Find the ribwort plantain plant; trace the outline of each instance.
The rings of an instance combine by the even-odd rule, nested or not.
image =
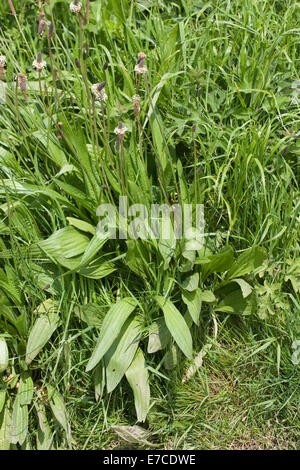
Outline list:
[[[296,6],[280,6],[278,2],[265,2],[260,13],[255,2],[243,2],[242,6],[222,0],[214,8],[178,2],[37,2],[30,9],[20,0],[16,11],[11,0],[0,5],[0,13],[7,18],[7,27],[0,30],[0,91],[6,90],[0,112],[0,212],[0,448],[72,449],[86,447],[97,433],[103,437],[111,425],[140,422],[163,433],[190,383],[196,384],[189,407],[182,412],[185,444],[186,428],[192,431],[203,408],[216,405],[223,399],[209,387],[201,398],[197,388],[214,360],[223,374],[233,374],[240,359],[231,351],[247,333],[252,340],[250,356],[246,344],[245,369],[262,351],[269,355],[266,362],[275,366],[274,381],[277,385],[282,368],[294,379],[295,371],[286,366],[291,340],[296,340],[299,323],[297,318],[299,262],[297,232],[299,197],[296,169],[299,116],[297,97],[297,50],[294,14]],[[192,227],[180,237],[180,216],[189,207],[194,220],[202,203],[204,223],[201,241]],[[285,17],[282,29],[274,28],[274,18]],[[86,416],[93,416],[93,422],[81,433]],[[143,214],[153,211],[153,226]],[[116,237],[111,236],[116,213]],[[178,437],[180,426],[180,417],[175,427]],[[274,398],[262,410],[275,405]],[[166,445],[162,437],[158,446]]]

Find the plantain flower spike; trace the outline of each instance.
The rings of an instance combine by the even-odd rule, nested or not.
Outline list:
[[[144,52],[140,52],[138,55],[138,59],[134,70],[137,74],[143,74],[147,73],[147,67],[145,61],[146,55]]]
[[[92,85],[91,89],[96,98],[97,99],[101,101],[106,101],[107,99],[107,95],[104,90],[106,83],[105,81],[103,82]]]
[[[33,61],[32,66],[39,72],[41,72],[47,66],[46,62],[42,59],[42,54],[40,50],[37,55],[37,59]]]
[[[76,13],[80,13],[82,6],[82,4],[77,0],[73,0],[75,1],[71,2],[70,7],[71,12]]]

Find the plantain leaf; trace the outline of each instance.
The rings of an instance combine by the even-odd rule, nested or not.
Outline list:
[[[182,293],[182,297],[183,301],[187,306],[189,313],[193,320],[198,326],[199,324],[199,319],[201,310],[202,302],[201,291],[198,287],[195,291],[191,292],[183,291]]]
[[[71,438],[71,429],[68,420],[67,413],[64,401],[62,396],[52,385],[48,384],[47,387],[48,397],[49,401],[53,414],[65,431],[67,435],[67,439],[70,440]]]
[[[11,412],[8,405],[7,401],[0,415],[0,451],[7,450],[11,449],[10,448],[11,432]]]
[[[238,278],[247,274],[251,273],[261,266],[266,258],[266,250],[258,246],[253,247],[245,251],[238,257],[229,270],[227,274],[226,279]]]
[[[165,298],[161,296],[156,296],[155,299],[158,304],[162,310],[164,314],[165,321],[168,328],[175,341],[179,347],[188,358],[192,359],[192,339],[190,331],[184,319],[178,310],[170,300]]]
[[[177,345],[176,344],[171,344],[164,360],[164,365],[165,369],[170,370],[174,369],[177,366],[180,353],[180,351]]]
[[[195,291],[198,287],[199,283],[199,274],[197,273],[192,274],[194,275],[189,276],[180,283],[182,284],[180,284],[182,288],[190,292],[191,292]]]
[[[160,318],[152,323],[149,329],[149,336],[147,352],[151,354],[163,349],[167,346],[171,339],[171,335],[166,325],[164,318]]]
[[[37,319],[29,335],[26,350],[26,363],[30,364],[32,361],[38,354],[48,341],[57,327],[59,323],[59,318],[57,312],[49,312],[48,314],[44,314]]]
[[[6,389],[0,389],[0,415],[4,407],[6,398]]]
[[[37,450],[50,450],[52,446],[53,439],[53,435],[52,433],[48,422],[44,405],[40,402],[36,402],[35,406],[38,416],[39,422],[39,426],[37,434]]]
[[[105,371],[105,367],[104,360],[97,364],[97,365],[94,370],[94,379],[95,399],[97,401],[99,401],[102,397],[105,385],[106,378]]]
[[[90,240],[87,236],[81,233],[71,226],[69,226],[55,232],[47,239],[40,242],[39,243],[40,248],[45,252],[50,259],[56,259],[60,257],[67,258],[71,258],[75,257],[84,253],[87,248],[89,244]]]
[[[5,339],[4,338],[0,338],[0,374],[4,372],[7,369],[9,360],[9,354],[7,344]]]
[[[126,377],[134,393],[135,405],[137,416],[137,420],[144,422],[146,419],[150,404],[150,392],[148,371],[146,367],[145,362],[144,356],[142,351],[139,347],[134,359],[129,367],[126,372]]]
[[[18,394],[20,398],[20,404],[23,405],[30,405],[31,402],[33,397],[34,388],[33,381],[29,372],[22,372],[21,374],[18,391]]]
[[[139,344],[140,330],[139,323],[136,317],[131,320],[129,318],[123,326],[119,335],[105,355],[107,389],[108,393],[114,390],[121,380],[132,361],[134,357]]]
[[[11,444],[15,444],[19,443],[21,445],[23,444],[26,438],[28,431],[28,409],[26,405],[21,405],[20,401],[20,397],[17,393],[17,395],[14,402],[12,414],[11,427]]]
[[[82,220],[71,217],[68,217],[66,218],[70,225],[82,231],[90,233],[93,235],[95,235],[96,231],[96,227]]]
[[[95,348],[89,361],[87,366],[86,371],[92,370],[99,362],[111,346],[119,334],[123,325],[129,316],[137,305],[137,301],[131,297],[127,297],[119,301],[111,307],[104,319],[101,330],[100,335]]]

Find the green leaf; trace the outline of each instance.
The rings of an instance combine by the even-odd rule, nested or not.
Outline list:
[[[93,279],[101,279],[109,275],[113,272],[117,270],[116,269],[113,263],[109,262],[103,262],[100,258],[100,260],[95,259],[97,260],[94,261],[89,265],[78,270],[78,274],[79,274],[85,277]]]
[[[216,298],[213,292],[209,290],[203,290],[205,291],[201,291],[201,299],[203,302],[212,303],[216,301]]]
[[[188,292],[186,291],[182,292],[182,298],[184,302],[187,306],[189,313],[196,324],[199,325],[199,320],[202,304],[201,290],[202,289],[198,288],[196,290],[192,292]]]
[[[134,359],[129,367],[126,372],[126,377],[134,393],[135,405],[137,416],[138,421],[144,422],[146,419],[150,404],[150,392],[148,371],[146,367],[145,362],[144,356],[142,351],[139,347]]]
[[[71,429],[68,420],[67,413],[64,401],[62,396],[52,385],[48,384],[47,387],[48,397],[49,401],[53,414],[65,431],[67,435],[67,439],[70,440],[71,438]]]
[[[158,244],[159,250],[164,260],[164,269],[166,270],[168,267],[171,259],[174,255],[176,246],[176,240],[171,222],[169,223],[168,219],[162,219],[158,222],[161,224],[160,227],[160,237],[162,237],[164,233],[164,229],[163,226],[165,226],[166,232],[167,233],[169,233],[170,237],[169,239],[164,238],[160,238]]]
[[[5,404],[6,396],[6,389],[0,389],[0,415],[2,411]]]
[[[242,294],[241,290],[235,290],[227,295],[214,309],[216,311],[236,314],[241,315],[247,315],[252,314],[254,310],[256,305],[255,298],[252,294],[245,299]]]
[[[93,235],[95,235],[96,231],[96,227],[82,220],[71,217],[66,217],[66,219],[72,227],[73,226],[82,231],[90,233]]]
[[[11,412],[8,405],[7,401],[0,415],[0,451],[8,450],[10,449],[11,433]]]
[[[119,334],[123,325],[129,316],[137,306],[137,301],[130,297],[129,297],[118,301],[118,302],[111,307],[104,319],[100,335],[95,348],[87,366],[86,371],[89,371],[93,369],[103,357]]]
[[[108,393],[112,392],[119,383],[130,365],[134,357],[138,347],[140,334],[140,328],[138,319],[134,318],[131,320],[129,319],[123,326],[119,335],[105,355],[106,373],[106,379],[107,391]]]
[[[240,286],[242,293],[242,294],[244,298],[248,297],[251,293],[253,289],[253,287],[248,283],[245,280],[237,278],[238,279],[231,279],[231,282],[235,282],[236,283]]]
[[[258,246],[254,246],[241,254],[233,264],[227,274],[225,279],[237,278],[253,272],[258,268],[262,266],[264,261],[267,257],[266,250]]]
[[[95,326],[99,328],[101,327],[103,321],[102,317],[103,317],[102,313],[101,308],[98,304],[88,303],[90,304],[86,304],[79,307],[75,307],[74,312],[80,319],[88,324],[88,326]]]
[[[43,315],[37,319],[29,335],[26,350],[26,363],[30,364],[34,358],[38,355],[40,351],[45,345],[48,341],[59,324],[59,320],[58,313],[52,311],[47,314]]]
[[[33,381],[29,372],[22,372],[21,374],[18,391],[18,394],[20,398],[20,404],[23,405],[30,405],[31,402],[33,397],[34,388]]]
[[[156,296],[155,299],[158,304],[162,310],[164,314],[165,321],[168,328],[175,341],[179,347],[188,358],[192,359],[192,339],[191,334],[187,325],[184,319],[178,310],[169,299],[165,299],[164,297],[160,296]]]
[[[182,281],[180,285],[182,288],[190,292],[194,291],[198,288],[199,282],[199,274],[197,273],[194,274],[189,276]]]
[[[177,366],[180,353],[180,351],[177,345],[175,344],[171,344],[164,361],[164,365],[165,369],[170,370],[174,369]]]
[[[94,380],[95,396],[95,400],[98,402],[101,398],[103,394],[106,380],[105,367],[104,360],[101,360],[97,365],[94,370]]]
[[[224,249],[217,254],[208,256],[209,262],[207,263],[205,262],[203,268],[202,266],[203,279],[206,279],[208,275],[212,273],[217,272],[221,273],[230,269],[234,261],[233,249],[230,247]]]
[[[52,446],[53,439],[53,435],[52,433],[47,419],[46,412],[44,405],[40,402],[37,402],[35,405],[38,416],[39,422],[39,426],[37,434],[37,450],[50,450]]]
[[[75,257],[84,253],[90,243],[90,239],[85,235],[81,233],[71,226],[69,226],[64,228],[57,231],[53,234],[47,239],[40,242],[39,243],[40,248],[45,252],[50,259],[57,259],[61,257],[66,258],[70,258]]]
[[[79,264],[75,269],[78,270],[88,265],[94,258],[97,253],[103,246],[108,240],[108,237],[103,238],[96,233],[91,240],[86,248],[82,258]]]
[[[5,339],[4,338],[0,338],[0,374],[4,372],[7,369],[9,360],[9,354],[7,344]]]
[[[14,444],[20,443],[18,444],[22,445],[26,438],[28,431],[28,410],[27,405],[21,405],[18,393],[14,402],[12,414],[11,427],[11,443]]]
[[[163,349],[167,346],[171,339],[171,335],[166,325],[164,318],[160,318],[152,323],[149,329],[149,336],[147,352],[151,354]]]

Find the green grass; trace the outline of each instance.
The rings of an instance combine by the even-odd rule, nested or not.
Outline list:
[[[299,449],[299,366],[292,361],[293,341],[300,339],[299,278],[299,135],[300,128],[299,25],[300,5],[295,1],[216,0],[209,2],[144,0],[90,1],[90,21],[83,18],[69,11],[69,1],[52,0],[45,7],[45,30],[41,37],[37,34],[38,1],[15,1],[16,15],[11,14],[8,2],[1,2],[0,55],[5,55],[7,62],[0,85],[5,94],[0,110],[0,337],[8,345],[9,361],[3,371],[0,390],[0,447],[85,449],[143,447],[120,439],[110,426],[140,426],[149,431],[147,440],[161,449]],[[205,248],[186,251],[186,240],[168,240],[165,245],[153,241],[98,240],[94,233],[99,219],[95,211],[101,202],[118,206],[119,195],[127,195],[130,204],[195,203],[205,204]],[[105,375],[114,376],[107,363],[114,334],[120,342],[125,328],[132,329],[134,320],[138,332],[139,348],[128,374],[138,356],[143,358],[138,368],[139,377],[144,377],[142,397],[137,405],[126,376],[110,394],[105,391]],[[120,321],[122,307],[116,317],[122,333],[106,324],[106,349],[100,361],[99,351],[93,355],[95,367],[87,368],[109,308],[128,297],[136,306],[123,327]],[[38,319],[59,319],[35,358],[28,357]],[[152,327],[158,319],[172,336],[164,348],[151,355],[147,346]],[[194,357],[203,350],[203,363],[190,379],[182,384],[192,346]],[[23,404],[18,404],[20,385],[27,371],[35,390]],[[138,82],[134,69],[140,51],[145,51],[148,71]],[[104,81],[108,98],[104,105],[94,99],[90,86]],[[40,50],[48,67],[39,75],[31,65]],[[27,76],[26,98],[14,80],[20,72]],[[120,143],[114,131],[121,119],[128,131]],[[139,91],[141,111],[135,120],[132,97]],[[64,403],[54,405],[49,386],[54,386]],[[3,439],[5,419],[12,414],[13,424],[8,426],[8,440]],[[176,352],[177,364],[168,368],[171,351]],[[54,35],[48,34],[50,22],[54,24]],[[161,296],[168,298],[168,304],[161,305]],[[194,305],[187,309],[187,297]],[[150,389],[150,407],[146,398]]]

